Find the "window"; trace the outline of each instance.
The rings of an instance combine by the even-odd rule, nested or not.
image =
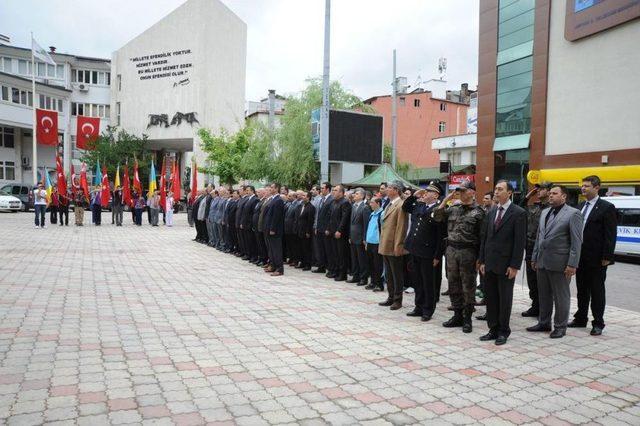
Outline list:
[[[414,99],[414,107],[420,107],[420,99]]]
[[[10,161],[3,161],[5,162],[0,161],[0,179],[9,180],[15,180],[15,163]]]
[[[19,89],[16,88],[12,88],[12,102],[18,104],[20,103],[20,93]]]
[[[90,84],[95,85],[110,85],[110,73],[108,72],[95,71],[89,70],[73,69],[71,72],[71,81],[73,82]]]
[[[41,94],[39,97],[39,104],[40,108],[59,111],[59,112],[63,112],[63,101],[60,99]]]
[[[121,76],[119,73],[117,76],[117,85],[118,91],[121,91]]]
[[[56,74],[55,66],[50,64],[47,64],[47,76],[55,78]]]
[[[496,137],[508,136],[527,133],[530,133],[531,105],[532,70],[532,55],[518,60],[501,65],[497,69],[497,98],[496,121]]]
[[[470,152],[470,163],[474,165],[476,164],[477,157],[476,157],[477,155],[475,150],[474,150]]]
[[[447,154],[447,161],[449,161],[451,165],[452,166],[456,166],[461,164],[461,152],[450,152],[448,153]]]
[[[25,60],[19,60],[18,63],[18,73],[23,75],[27,75],[28,74],[27,69],[27,61]]]
[[[446,103],[442,102],[440,104],[440,111],[446,111]]]
[[[4,101],[9,101],[9,88],[5,86],[2,86],[1,91],[1,99]]]
[[[46,64],[39,62],[40,63],[36,63],[37,71],[37,76],[40,77],[45,77],[46,75]]]
[[[2,63],[3,61],[3,71],[8,73],[12,73],[12,62],[11,58],[4,57]]]
[[[446,122],[442,121],[439,122],[438,130],[440,133],[444,133],[446,130]]]
[[[57,65],[56,68],[56,77],[59,79],[63,79],[64,77],[64,66],[62,65]]]
[[[120,102],[117,102],[116,104],[117,124],[115,125],[120,126],[121,122],[121,106]]]
[[[400,97],[399,100],[400,106],[405,106],[406,101],[405,97]]]
[[[97,104],[86,104],[71,102],[71,112],[72,116],[76,116],[81,115],[94,117],[109,118],[109,105]]]
[[[0,146],[2,146],[6,148],[14,148],[14,129],[10,127],[0,127]]]
[[[498,48],[498,65],[511,61],[523,58],[532,54],[533,44],[535,13],[535,0],[500,0],[499,5]]]

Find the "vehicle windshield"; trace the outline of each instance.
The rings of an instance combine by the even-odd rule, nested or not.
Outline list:
[[[5,196],[10,196],[10,194],[3,190],[0,190],[0,195]]]

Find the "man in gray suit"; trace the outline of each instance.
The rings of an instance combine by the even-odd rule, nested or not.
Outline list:
[[[351,213],[349,240],[350,245],[351,267],[353,277],[346,282],[355,283],[359,286],[363,286],[367,285],[369,274],[368,265],[368,261],[363,241],[365,232],[365,223],[368,223],[368,219],[371,213],[371,209],[364,200],[365,196],[365,192],[363,188],[357,188],[354,193],[354,201]]]
[[[538,232],[532,255],[532,267],[537,273],[540,306],[539,311],[538,324],[527,329],[527,331],[551,331],[551,312],[555,305],[554,328],[550,338],[560,338],[565,335],[570,311],[570,287],[571,277],[575,274],[580,258],[582,240],[583,220],[579,210],[566,205],[567,191],[565,187],[558,185],[549,190],[549,208],[545,209],[541,214]]]

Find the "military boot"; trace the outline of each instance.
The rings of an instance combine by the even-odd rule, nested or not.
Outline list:
[[[462,330],[465,333],[471,333],[472,331],[472,309],[466,308],[464,312]]]
[[[463,318],[462,311],[460,310],[455,310],[454,315],[454,316],[447,321],[442,324],[444,328],[445,327],[448,328],[459,327],[463,325]]]

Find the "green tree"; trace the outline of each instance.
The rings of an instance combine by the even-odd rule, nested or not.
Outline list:
[[[276,132],[271,130],[261,122],[254,121],[247,124],[250,135],[248,148],[244,155],[240,165],[240,175],[245,179],[257,181],[264,179],[272,179],[273,174],[274,148],[273,142],[276,137]]]
[[[225,129],[221,129],[217,135],[213,134],[208,130],[203,128],[199,130],[199,135],[202,141],[202,149],[207,155],[208,167],[197,167],[206,173],[216,175],[219,177],[221,183],[232,185],[242,178],[241,171],[241,166],[243,158],[249,147],[249,141],[252,131],[252,127],[245,127],[234,134],[229,134]]]
[[[147,183],[150,169],[150,165],[153,155],[148,146],[148,138],[145,134],[140,137],[131,134],[123,130],[117,130],[115,127],[109,126],[107,128],[92,145],[93,149],[85,151],[80,161],[87,163],[87,168],[90,173],[95,170],[96,164],[99,160],[101,167],[105,166],[112,182],[117,168],[119,164],[121,169],[120,173],[123,173],[122,166],[128,164],[129,166],[131,179],[133,179],[133,166],[136,159],[138,160],[139,168],[139,175],[144,187]]]

